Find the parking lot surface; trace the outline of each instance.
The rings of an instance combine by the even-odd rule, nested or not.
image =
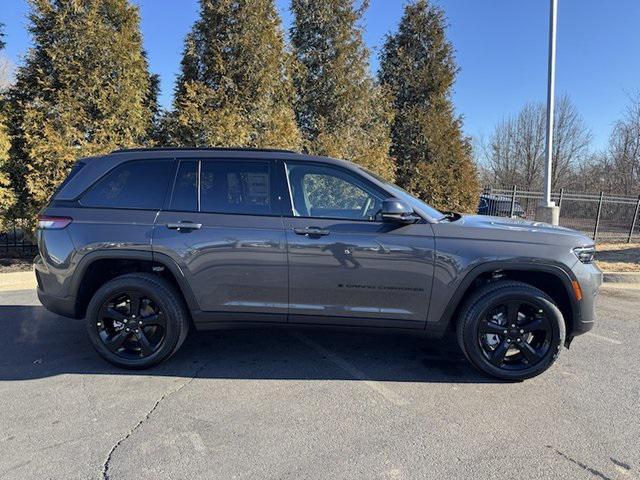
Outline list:
[[[600,295],[597,327],[563,352],[557,364],[541,376],[522,383],[500,383],[475,372],[453,345],[408,335],[306,330],[227,330],[193,335],[172,360],[150,371],[128,372],[109,366],[92,351],[81,321],[61,318],[41,308],[32,290],[0,292],[0,478],[31,479],[154,479],[159,478],[276,479],[569,478],[625,479],[640,478],[640,290],[606,287]]]

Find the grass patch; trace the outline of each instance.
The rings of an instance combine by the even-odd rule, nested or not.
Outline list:
[[[598,265],[603,271],[612,272],[640,272],[640,243],[620,244],[605,244],[597,244],[596,260]]]

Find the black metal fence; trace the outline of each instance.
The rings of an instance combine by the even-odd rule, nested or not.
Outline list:
[[[640,222],[638,218],[640,214],[640,195],[636,197],[607,194],[603,192],[596,194],[577,193],[562,190],[552,193],[552,199],[560,208],[560,225],[581,231],[596,241],[607,242],[625,242],[640,241]],[[503,216],[518,216],[533,220],[538,206],[544,197],[543,192],[521,190],[514,186],[510,188],[498,188],[486,187],[483,193],[490,215]]]
[[[30,232],[31,223],[27,220],[14,220],[6,224],[0,231],[0,257],[32,257],[36,255],[37,251],[37,247],[34,239]]]

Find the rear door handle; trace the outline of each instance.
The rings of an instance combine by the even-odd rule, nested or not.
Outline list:
[[[330,231],[316,227],[310,226],[312,227],[300,228],[294,228],[294,232],[298,235],[304,235],[310,237],[316,237],[329,235]]]
[[[172,223],[167,223],[166,226],[168,229],[177,230],[196,230],[201,229],[202,225],[201,223],[188,222],[184,222],[180,221],[182,222]]]

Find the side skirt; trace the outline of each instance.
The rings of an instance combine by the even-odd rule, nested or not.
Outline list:
[[[353,320],[353,318],[294,315],[290,316],[288,322],[286,314],[271,314],[247,312],[199,312],[192,312],[195,328],[199,331],[234,329],[269,328],[300,329],[318,329],[342,331],[399,332],[409,332],[431,338],[440,338],[444,336],[439,332],[425,330],[423,322],[418,322],[378,319],[362,319],[362,325],[344,324],[345,320]]]

